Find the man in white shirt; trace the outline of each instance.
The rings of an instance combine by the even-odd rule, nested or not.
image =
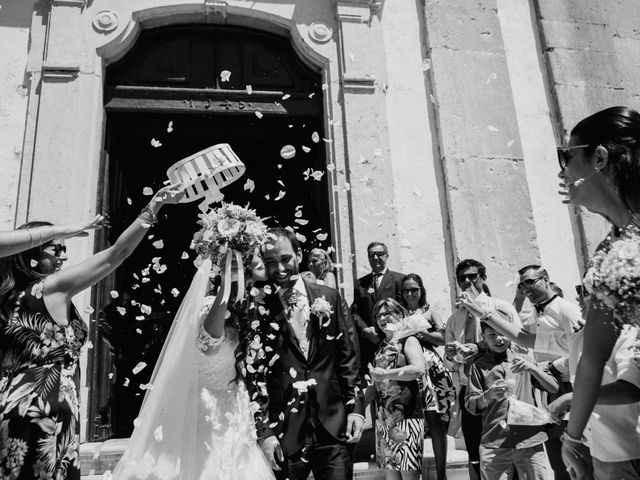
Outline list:
[[[517,287],[524,292],[535,307],[535,311],[529,319],[524,320],[529,329],[517,326],[498,317],[491,316],[489,311],[481,311],[482,319],[511,340],[531,349],[537,354],[545,354],[549,360],[569,355],[570,339],[585,325],[578,306],[557,295],[551,287],[548,274],[540,265],[530,265],[520,270],[520,281]]]

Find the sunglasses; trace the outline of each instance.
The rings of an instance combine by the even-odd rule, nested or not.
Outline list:
[[[534,279],[530,278],[518,283],[518,288],[521,289],[527,289],[533,287],[536,283],[542,279],[542,277],[539,277]]]
[[[416,294],[420,292],[420,288],[403,288],[401,293]]]
[[[377,258],[382,257],[387,255],[387,252],[369,252],[368,255],[369,258]]]
[[[459,283],[463,283],[467,279],[472,282],[474,282],[479,278],[480,274],[478,273],[472,273],[468,274],[461,274],[457,276],[457,280]]]
[[[48,246],[51,247],[53,249],[54,255],[59,256],[60,256],[61,253],[66,253],[67,249],[66,245],[54,244]]]
[[[567,154],[572,150],[580,149],[589,147],[589,144],[584,144],[580,145],[568,146],[562,147],[558,147],[557,150],[558,161],[560,169],[563,171],[565,170],[567,165],[570,158],[571,157]]]

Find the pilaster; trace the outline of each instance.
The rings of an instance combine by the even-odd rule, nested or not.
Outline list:
[[[472,2],[425,0],[425,22],[430,60],[430,78],[439,139],[440,163],[449,215],[448,220],[454,259],[475,258],[487,265],[490,285],[500,297],[511,298],[513,291],[505,286],[505,279],[511,279],[519,266],[538,261],[539,254],[534,223],[508,69],[495,0],[481,0]]]

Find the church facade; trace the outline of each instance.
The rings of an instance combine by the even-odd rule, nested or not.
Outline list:
[[[0,166],[0,223],[5,230],[37,218],[62,223],[107,211],[112,217],[112,229],[91,239],[70,239],[70,263],[77,261],[108,245],[144,204],[143,188],[160,183],[168,165],[212,143],[229,143],[244,161],[257,193],[250,200],[245,177],[225,195],[226,201],[249,201],[261,214],[299,225],[298,233],[311,245],[332,246],[346,297],[350,301],[353,278],[367,272],[366,244],[376,239],[389,245],[389,268],[424,277],[430,303],[447,316],[455,295],[454,264],[462,258],[475,258],[486,264],[493,294],[510,300],[514,293],[513,277],[520,266],[541,262],[570,299],[584,269],[586,260],[608,228],[588,213],[561,204],[555,148],[579,119],[613,104],[637,107],[640,96],[640,11],[638,0],[268,0],[0,0]],[[99,314],[114,287],[123,288],[124,280],[115,276],[76,299],[91,328],[92,343],[83,360],[85,386],[82,393],[85,441],[109,436],[109,421],[100,421],[111,394],[113,352],[105,345]],[[171,227],[163,231],[165,249],[188,250],[189,225],[179,225],[186,233],[173,244]],[[289,159],[285,147],[295,147],[297,156]]]

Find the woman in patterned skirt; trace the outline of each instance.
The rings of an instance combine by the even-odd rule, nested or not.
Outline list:
[[[421,475],[424,438],[424,423],[419,381],[423,379],[425,372],[424,358],[420,344],[415,336],[410,336],[398,341],[394,336],[396,328],[407,312],[399,303],[392,299],[383,299],[375,304],[373,314],[377,328],[384,339],[380,344],[374,358],[374,366],[370,368],[371,379],[374,383],[376,408],[375,432],[376,436],[376,455],[378,466],[385,469],[386,479],[419,479]]]
[[[155,223],[157,213],[164,203],[177,203],[182,195],[171,185],[160,190],[132,224],[122,233],[113,246],[67,269],[59,270],[66,258],[66,247],[63,239],[55,239],[43,245],[3,259],[0,268],[0,358],[2,362],[2,376],[0,380],[0,478],[15,480],[80,480],[79,449],[80,440],[79,393],[80,380],[79,363],[80,351],[87,338],[88,330],[70,299],[108,275],[124,261],[148,232],[149,224]],[[49,224],[43,222],[31,222],[21,228],[39,227]]]
[[[444,345],[444,324],[441,318],[427,303],[426,292],[422,279],[418,274],[410,273],[404,277],[401,284],[402,300],[402,305],[408,310],[410,315],[421,315],[430,327],[426,330],[415,334],[422,346],[426,368],[426,376],[423,390],[425,421],[430,432],[434,455],[437,476],[438,480],[446,480],[447,434],[451,413],[456,401],[455,388],[450,374],[447,370],[440,355],[436,352],[436,347]]]

